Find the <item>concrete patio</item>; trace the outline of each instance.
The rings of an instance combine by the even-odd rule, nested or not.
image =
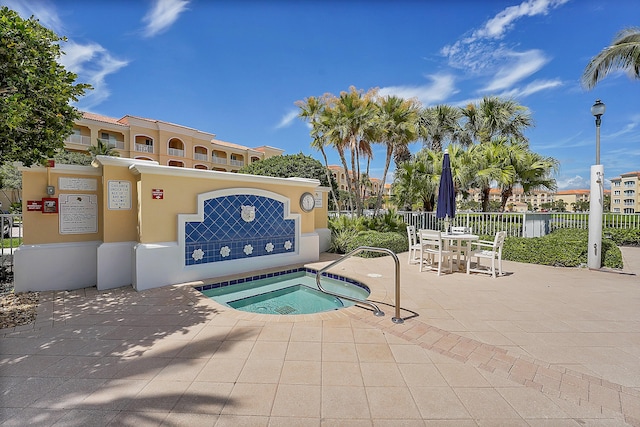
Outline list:
[[[73,292],[42,292],[36,323],[0,332],[1,426],[59,426],[152,426],[157,425],[216,426],[640,426],[640,270],[640,248],[623,248],[625,274],[504,262],[505,276],[493,279],[486,275],[456,273],[441,276],[407,265],[407,253],[400,254],[402,324],[394,324],[394,264],[391,258],[348,259],[332,272],[358,279],[372,287],[372,299],[380,302],[387,316],[377,318],[367,309],[355,307],[318,315],[280,316],[255,315],[226,309],[184,284],[140,292],[127,288],[102,292],[90,287]],[[311,267],[323,266],[332,255],[324,253],[324,260]]]

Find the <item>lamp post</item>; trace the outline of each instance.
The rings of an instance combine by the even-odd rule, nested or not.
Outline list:
[[[591,113],[595,117],[596,131],[596,154],[595,165],[591,165],[590,186],[589,234],[588,237],[588,267],[591,269],[600,269],[601,265],[602,222],[604,193],[604,169],[600,162],[600,133],[601,117],[605,111],[605,104],[598,99],[591,108]]]
[[[603,104],[599,98],[591,108],[591,114],[595,117],[596,131],[596,160],[595,164],[598,165],[600,164],[600,134],[601,116],[605,113],[606,107],[604,103]]]

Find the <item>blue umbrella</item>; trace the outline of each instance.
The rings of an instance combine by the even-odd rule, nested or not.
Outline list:
[[[443,158],[443,164],[439,187],[436,211],[436,218],[445,218],[452,219],[455,215],[455,194],[449,156],[448,152],[446,149]]]

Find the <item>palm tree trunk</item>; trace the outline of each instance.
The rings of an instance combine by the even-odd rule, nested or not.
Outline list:
[[[387,154],[386,158],[385,167],[380,187],[378,191],[377,199],[376,204],[374,210],[374,216],[376,216],[378,212],[381,208],[382,200],[382,196],[383,196],[386,179],[391,160],[393,153],[393,145],[389,144],[387,147]]]
[[[488,212],[489,208],[490,187],[486,186],[488,187],[483,187],[481,191],[482,195],[482,212]]]
[[[328,181],[328,184],[330,188],[330,192],[334,202],[334,206],[339,212],[340,208],[336,195],[333,188],[331,178],[331,174],[328,166],[328,160],[326,154],[322,146],[320,148],[325,164],[325,170]]]

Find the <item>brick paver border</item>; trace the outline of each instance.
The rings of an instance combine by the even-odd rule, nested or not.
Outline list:
[[[388,333],[458,361],[498,375],[551,396],[558,397],[571,401],[580,406],[590,406],[602,412],[604,408],[623,414],[625,421],[631,425],[640,427],[640,391],[596,377],[522,355],[516,355],[495,345],[491,345],[435,327],[414,318],[408,320],[401,324],[395,324],[387,317],[374,317],[367,309],[360,312],[350,312],[352,316],[365,323],[379,328]]]

